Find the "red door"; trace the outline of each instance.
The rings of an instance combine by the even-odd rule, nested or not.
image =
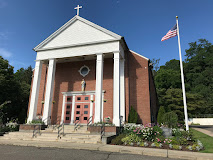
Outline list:
[[[88,119],[89,119],[90,115],[90,96],[88,95],[89,96],[85,95],[80,95],[82,96],[76,96],[75,111],[74,116],[74,120],[80,120],[80,123],[82,123],[86,124]]]

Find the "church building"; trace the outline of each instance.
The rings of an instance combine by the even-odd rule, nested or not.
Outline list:
[[[46,124],[51,124],[62,123],[71,125],[78,121],[82,124],[87,124],[90,119],[94,123],[105,121],[107,117],[109,121],[118,126],[128,121],[128,117],[131,106],[137,111],[138,115],[139,123],[145,124],[155,122],[158,110],[156,92],[152,74],[152,65],[149,59],[129,49],[123,37],[89,21],[77,15],[76,15],[37,46],[33,49],[38,53],[35,62],[35,67],[31,87],[28,110],[28,123],[39,118]]]

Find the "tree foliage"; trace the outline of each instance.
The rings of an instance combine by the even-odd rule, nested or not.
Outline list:
[[[163,106],[162,105],[159,109],[157,118],[157,122],[160,124],[162,124],[164,122],[163,117],[165,113],[165,110]]]
[[[137,123],[138,121],[138,115],[137,111],[132,107],[134,106],[131,106],[128,118],[128,123]]]
[[[204,39],[200,39],[196,42],[189,43],[190,48],[186,50],[186,59],[184,63],[183,61],[185,81],[187,102],[188,113],[189,117],[199,116],[201,114],[206,114],[213,113],[213,92],[212,94],[213,86],[213,74],[212,70],[213,66],[213,45]],[[160,68],[157,72],[155,77],[155,83],[158,95],[159,105],[164,107],[165,111],[168,112],[174,111],[178,116],[179,121],[183,121],[184,117],[183,108],[183,100],[181,83],[180,68],[180,64],[179,60],[172,59],[162,66]]]
[[[9,62],[0,56],[0,91],[1,89],[0,96],[0,104],[2,104],[8,101],[12,102],[10,103],[5,105],[2,109],[2,113],[4,113],[1,118],[3,123],[5,123],[8,119],[10,120],[19,118],[18,119],[21,124],[22,123],[24,122],[26,117],[27,111],[30,88],[32,73],[32,68],[31,66],[26,69],[22,68],[15,73],[14,72],[13,68],[9,63]]]

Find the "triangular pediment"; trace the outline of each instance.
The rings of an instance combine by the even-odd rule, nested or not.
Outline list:
[[[56,48],[79,45],[84,45],[103,42],[111,41],[116,40],[120,40],[122,37],[93,23],[81,17],[77,16],[75,16],[69,21],[60,28],[46,39],[33,49],[36,50],[34,51],[51,48]]]

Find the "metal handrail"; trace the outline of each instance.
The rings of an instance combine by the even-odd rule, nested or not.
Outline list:
[[[53,122],[54,126],[53,124],[53,131],[56,127],[57,129],[61,124],[60,125],[61,120],[61,116],[56,117],[58,118]],[[62,122],[62,124],[63,124],[63,123]]]
[[[63,135],[64,137],[64,122],[61,122],[63,123],[59,125],[58,128],[58,139],[60,137],[61,139],[60,135]],[[62,130],[62,134],[61,132]]]
[[[33,138],[37,137],[37,134],[41,135],[40,131],[41,129],[41,125],[39,124],[38,126],[34,125],[33,136],[32,135]]]
[[[75,132],[80,124],[80,120],[81,116],[79,116],[79,120],[75,120],[74,123],[74,127],[75,125],[74,130]]]
[[[88,120],[87,121],[87,129],[88,131],[88,127],[92,121],[92,117],[94,116],[90,116]]]
[[[101,127],[101,140],[104,135],[105,137],[105,123],[103,123]]]
[[[41,121],[43,121],[43,122],[47,120],[47,126],[51,120],[51,116],[48,117]]]
[[[38,126],[34,125],[33,136],[32,135],[33,138],[37,137],[37,134],[41,135],[41,124],[38,124]],[[51,119],[50,117],[51,117],[51,116],[48,117],[46,119],[42,120],[43,122],[47,120],[47,125],[48,123]]]

